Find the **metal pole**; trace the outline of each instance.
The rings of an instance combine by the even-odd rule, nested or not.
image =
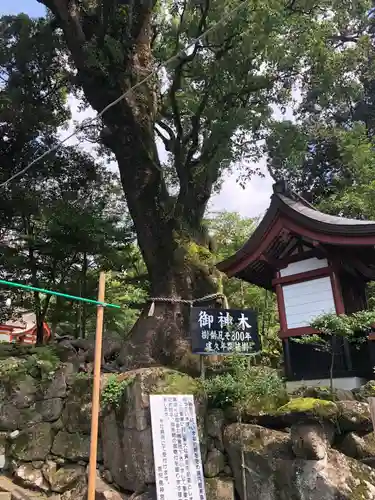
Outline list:
[[[88,500],[95,500],[96,480],[97,450],[98,442],[98,428],[100,404],[100,388],[101,368],[102,346],[102,340],[104,313],[104,307],[98,304],[97,311],[96,333],[95,342],[94,375],[93,383],[92,404],[91,430],[90,455],[88,485]],[[99,281],[98,302],[103,304],[105,293],[105,273],[101,271]]]

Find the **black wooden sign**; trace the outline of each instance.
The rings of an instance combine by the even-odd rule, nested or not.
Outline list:
[[[257,315],[254,311],[248,310],[220,309],[209,309],[192,307],[190,315],[190,330],[192,342],[192,352],[197,354],[208,355],[232,354],[247,355],[254,354],[260,350],[260,341],[258,333],[258,328]]]

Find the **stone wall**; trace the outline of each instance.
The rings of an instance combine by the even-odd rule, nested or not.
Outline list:
[[[371,467],[375,460],[375,443],[368,406],[362,396],[345,393],[336,403],[311,397],[298,397],[272,414],[243,414],[240,424],[235,412],[207,407],[204,397],[195,397],[207,496],[208,500],[368,500],[375,498],[375,472]],[[60,500],[86,500],[86,478],[90,441],[90,421],[91,377],[86,373],[77,373],[77,366],[72,362],[58,363],[54,360],[29,358],[9,358],[0,362],[0,466],[19,484]],[[97,500],[150,500],[156,499],[149,402],[149,393],[195,393],[197,383],[187,376],[165,369],[153,368],[139,370],[116,376],[115,385],[112,376],[103,376],[98,467]]]

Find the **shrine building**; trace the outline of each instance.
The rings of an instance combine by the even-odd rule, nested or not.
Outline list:
[[[283,343],[285,374],[291,387],[302,384],[311,385],[329,385],[329,375],[331,363],[331,353],[315,350],[311,345],[294,342],[300,336],[319,333],[309,326],[313,319],[325,313],[348,314],[367,308],[366,286],[369,281],[375,280],[375,221],[358,220],[329,215],[318,211],[305,200],[290,190],[283,180],[274,185],[269,209],[247,242],[233,255],[217,265],[218,269],[230,277],[235,277],[276,293],[279,315],[280,328],[279,335]],[[373,378],[373,364],[371,360],[371,351],[375,346],[375,341],[368,340],[358,348],[341,338],[335,338],[335,351],[334,375],[336,387],[351,389],[363,383],[363,379]]]

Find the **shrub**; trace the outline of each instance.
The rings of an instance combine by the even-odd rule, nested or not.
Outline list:
[[[201,381],[199,379],[195,379],[185,374],[177,372],[171,372],[166,374],[163,379],[156,388],[151,392],[154,394],[166,394],[170,395],[181,394],[192,394],[196,396],[200,396],[202,391]]]
[[[101,393],[101,401],[103,406],[108,409],[113,408],[118,409],[120,406],[122,398],[126,388],[133,383],[135,377],[129,377],[125,379],[121,380],[115,375],[109,376],[109,378],[104,388]]]
[[[231,367],[230,371],[221,375],[217,375],[204,381],[204,388],[210,405],[215,407],[224,408],[232,406],[245,411],[271,411],[286,403],[288,399],[286,392],[285,383],[276,370],[262,366],[255,366],[248,368],[246,359],[238,357],[234,357],[229,362]]]

